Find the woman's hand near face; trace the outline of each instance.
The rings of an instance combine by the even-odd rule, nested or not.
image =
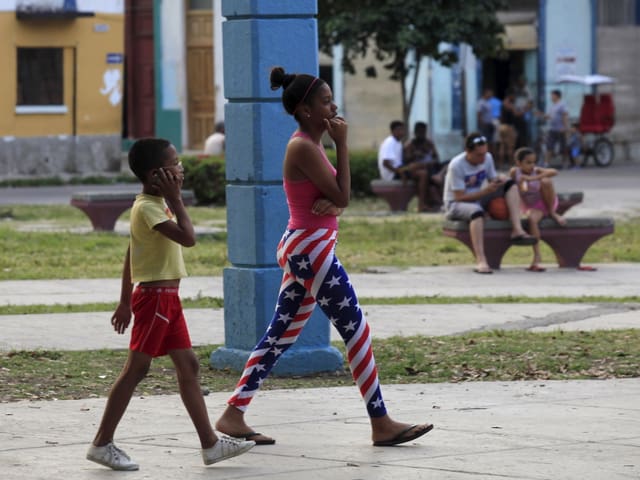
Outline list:
[[[346,144],[347,136],[348,125],[344,118],[337,116],[330,119],[324,119],[325,126],[327,131],[329,135],[336,144],[337,145],[342,145]]]

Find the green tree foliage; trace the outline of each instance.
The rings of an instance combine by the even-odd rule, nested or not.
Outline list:
[[[332,46],[340,44],[344,48],[343,67],[348,73],[355,73],[353,62],[358,57],[364,57],[370,49],[377,60],[385,62],[384,67],[390,71],[390,77],[401,82],[405,121],[409,115],[409,107],[412,103],[415,84],[406,93],[406,79],[412,69],[417,69],[423,56],[431,57],[445,65],[453,65],[458,59],[455,46],[464,43],[470,46],[477,57],[484,58],[496,55],[502,48],[501,34],[505,30],[496,17],[496,11],[508,8],[505,0],[318,0],[319,42],[323,52],[331,54]],[[409,52],[415,52],[415,62],[407,62]],[[448,44],[450,48],[442,48],[442,44]]]

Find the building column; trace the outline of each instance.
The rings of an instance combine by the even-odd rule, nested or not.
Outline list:
[[[183,5],[182,1],[173,1],[153,0],[154,42],[154,63],[155,123],[155,136],[167,139],[174,145],[178,152],[183,150],[182,111],[179,96],[180,82],[185,81],[185,77],[180,78],[178,73],[186,67],[180,63],[185,40]]]
[[[290,72],[318,74],[317,13],[316,0],[222,0],[223,37],[224,93],[229,103],[225,104],[228,256],[232,266],[223,271],[225,346],[212,353],[210,361],[214,368],[242,369],[253,347],[262,336],[274,313],[282,272],[276,263],[276,247],[286,227],[288,215],[282,183],[282,163],[287,142],[296,127],[295,121],[284,110],[280,100],[282,91],[270,91],[269,74],[273,66],[280,65]],[[274,374],[296,375],[339,370],[343,363],[342,354],[329,344],[329,321],[317,308],[296,343],[279,359]]]

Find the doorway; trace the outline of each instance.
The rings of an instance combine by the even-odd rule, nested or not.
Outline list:
[[[482,76],[483,88],[491,88],[494,92],[495,96],[502,100],[510,87],[514,87],[519,77],[526,76],[525,67],[525,51],[519,50],[513,50],[508,52],[505,56],[498,58],[491,58],[483,61],[482,70]],[[527,79],[529,83],[532,79]]]
[[[215,95],[213,61],[213,13],[211,1],[189,0],[186,16],[187,80],[188,144],[191,149],[199,150],[203,148],[205,139],[214,132]]]

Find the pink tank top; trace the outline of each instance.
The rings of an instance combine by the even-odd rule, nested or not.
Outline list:
[[[313,205],[316,200],[323,197],[322,193],[310,180],[290,181],[285,178],[283,184],[289,210],[289,215],[288,229],[311,229],[326,228],[336,230],[338,229],[338,221],[336,216],[328,215],[314,215],[311,210]],[[318,144],[317,147],[331,172],[336,176],[336,170],[329,161],[322,145]],[[311,141],[310,137],[305,133],[297,131],[293,134],[291,138],[301,137]]]
[[[532,206],[541,200],[540,184],[540,180],[533,180],[526,182],[526,188],[524,191],[521,186],[520,195],[523,203],[528,206]],[[516,176],[515,181],[520,187],[521,178],[523,174],[520,168],[515,168]]]

